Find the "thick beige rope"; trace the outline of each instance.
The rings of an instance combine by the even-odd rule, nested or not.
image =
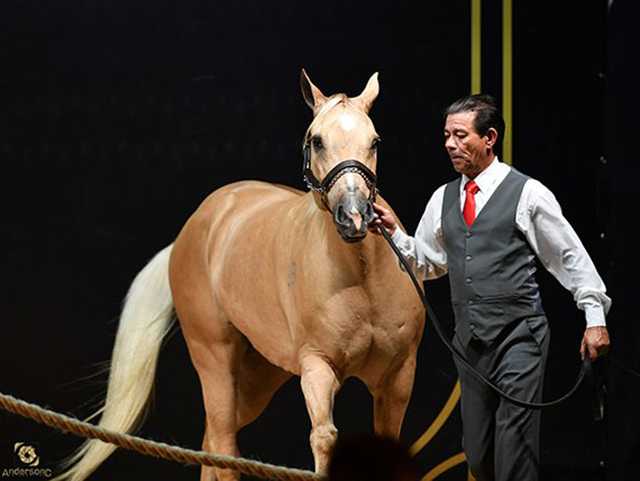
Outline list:
[[[142,454],[186,464],[194,464],[234,470],[241,473],[265,479],[301,481],[316,480],[326,480],[324,476],[310,471],[288,468],[248,459],[225,456],[203,451],[197,451],[170,445],[104,429],[97,426],[41,407],[4,394],[0,393],[0,408],[6,411],[35,421],[63,432],[70,433],[86,438],[99,440],[126,449],[132,450]]]

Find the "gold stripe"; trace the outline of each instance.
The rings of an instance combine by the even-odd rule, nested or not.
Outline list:
[[[477,94],[481,93],[481,0],[471,0],[471,94]]]
[[[420,481],[431,481],[435,479],[440,475],[453,467],[458,465],[466,461],[466,457],[464,451],[458,454],[451,457],[438,465],[426,474]]]
[[[513,15],[512,0],[503,0],[503,50],[502,54],[503,58],[503,115],[506,126],[506,130],[503,142],[502,160],[508,165],[512,165],[513,137],[513,68],[512,60],[513,48],[513,39],[512,35],[513,27]]]
[[[447,401],[441,411],[431,425],[410,448],[409,452],[411,456],[414,456],[421,451],[442,427],[454,409],[460,397],[460,383],[458,379]]]

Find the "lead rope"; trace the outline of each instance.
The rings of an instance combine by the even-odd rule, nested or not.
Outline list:
[[[384,238],[398,258],[404,269],[409,276],[427,312],[427,316],[441,340],[458,361],[474,376],[494,391],[501,397],[508,402],[516,406],[528,409],[542,409],[556,406],[564,402],[574,395],[586,377],[592,376],[593,371],[590,356],[588,349],[585,350],[585,357],[574,385],[571,390],[564,395],[554,400],[546,402],[530,402],[517,399],[504,392],[493,382],[488,379],[476,369],[468,360],[465,355],[458,350],[451,342],[445,333],[435,313],[431,307],[426,297],[420,284],[408,263],[383,226],[379,226],[379,230]]]

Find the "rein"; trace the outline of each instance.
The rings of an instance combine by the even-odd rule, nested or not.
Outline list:
[[[475,368],[466,357],[466,356],[455,347],[446,335],[435,313],[431,307],[416,277],[408,263],[404,258],[399,250],[384,227],[380,227],[380,232],[396,255],[411,279],[414,286],[426,310],[428,317],[441,340],[458,361],[474,376],[490,388],[506,401],[518,407],[529,409],[541,409],[553,407],[563,403],[573,396],[580,386],[585,378],[593,378],[593,371],[589,351],[585,349],[585,357],[574,385],[566,394],[552,401],[544,402],[529,402],[517,399],[502,391],[495,383],[488,379]],[[603,406],[594,407],[594,415],[598,409],[602,413]],[[599,402],[603,401],[599,398]]]

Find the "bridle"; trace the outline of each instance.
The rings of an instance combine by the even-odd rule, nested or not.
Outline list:
[[[375,202],[378,191],[377,186],[377,175],[372,171],[363,163],[356,159],[348,159],[340,162],[333,167],[325,176],[321,182],[311,170],[311,144],[310,137],[306,136],[303,146],[303,177],[307,186],[311,191],[316,192],[320,195],[322,202],[329,212],[333,213],[328,203],[327,194],[335,184],[339,178],[346,174],[353,173],[358,175],[363,178],[369,190],[368,202]]]

